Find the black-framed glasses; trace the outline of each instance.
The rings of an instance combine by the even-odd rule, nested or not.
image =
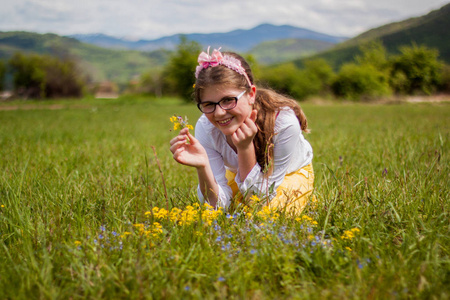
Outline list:
[[[222,109],[226,110],[230,110],[236,107],[237,103],[238,100],[244,95],[246,91],[244,91],[235,97],[226,97],[222,99],[218,102],[206,102],[198,103],[197,105],[200,111],[206,114],[213,113],[215,110],[217,105],[219,105]]]

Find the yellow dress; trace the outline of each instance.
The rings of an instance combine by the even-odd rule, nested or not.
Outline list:
[[[314,173],[312,164],[309,164],[304,167],[294,172],[285,175],[284,179],[276,191],[276,196],[268,202],[269,207],[280,211],[284,211],[289,214],[299,215],[310,201],[316,202],[315,196],[313,195],[314,185]],[[242,203],[249,206],[252,206],[253,202],[247,198],[244,202],[244,198],[240,192],[237,184],[234,179],[236,174],[227,169],[226,173],[226,177],[233,193],[233,198],[235,202]]]

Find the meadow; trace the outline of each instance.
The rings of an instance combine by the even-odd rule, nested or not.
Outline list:
[[[169,150],[169,141],[175,134],[169,119],[174,114],[188,117],[193,126],[200,114],[195,106],[173,99],[120,98],[115,100],[95,100],[34,102],[31,110],[26,102],[16,102],[17,110],[1,110],[6,104],[0,102],[0,299],[136,299],[223,299],[450,299],[449,216],[449,169],[450,104],[400,104],[388,105],[336,104],[315,105],[311,103],[302,104],[312,131],[307,137],[313,147],[317,202],[312,202],[300,216],[293,217],[265,209],[255,210],[215,211],[196,200],[196,171],[176,164]]]

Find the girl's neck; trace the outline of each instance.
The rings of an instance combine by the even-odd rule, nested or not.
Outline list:
[[[227,135],[226,138],[226,140],[229,146],[237,153],[237,150],[231,139],[231,136]]]

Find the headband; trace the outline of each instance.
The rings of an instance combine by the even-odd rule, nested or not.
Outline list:
[[[234,57],[227,55],[223,55],[220,51],[221,47],[217,50],[215,48],[210,57],[209,53],[210,47],[208,47],[207,53],[203,52],[202,51],[198,57],[199,66],[196,67],[195,77],[198,78],[199,72],[210,67],[215,67],[219,65],[222,65],[244,76],[246,79],[250,87],[252,86],[251,82],[246,72],[244,67],[242,67],[240,60]]]

